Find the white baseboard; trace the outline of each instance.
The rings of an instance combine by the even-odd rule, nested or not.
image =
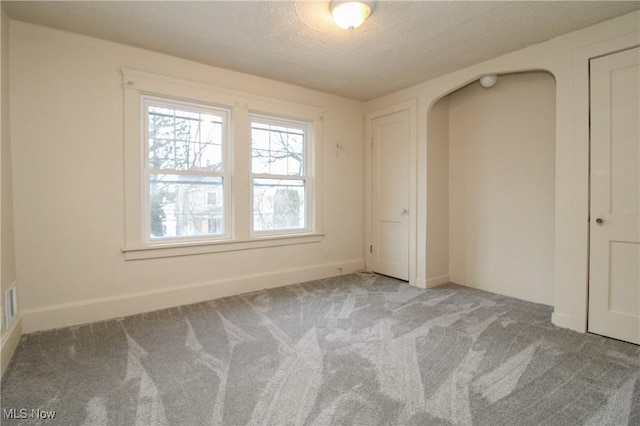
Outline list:
[[[436,278],[427,279],[426,284],[426,288],[432,288],[439,285],[445,284],[451,281],[449,275],[442,275],[444,276],[434,277]]]
[[[552,313],[552,317],[551,319],[553,324],[559,327],[564,328],[571,328],[571,317],[568,315],[560,313],[554,312]]]
[[[426,289],[426,281],[423,279],[416,279],[414,283],[410,282],[410,284],[418,288],[422,289]]]
[[[76,302],[22,310],[22,329],[24,333],[76,325],[105,320],[219,298],[265,289],[272,288],[345,274],[353,273],[364,267],[364,258],[347,261],[245,276],[175,287],[154,291],[133,293],[117,296],[93,299]]]
[[[3,376],[11,360],[23,333],[22,328],[22,318],[21,313],[18,313],[8,330],[3,333],[0,346],[0,376]]]

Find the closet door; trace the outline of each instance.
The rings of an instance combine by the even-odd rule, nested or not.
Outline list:
[[[409,175],[410,163],[410,113],[408,109],[392,114],[372,119],[372,210],[371,214],[372,222],[370,253],[370,266],[373,271],[408,281],[409,277],[409,195],[410,179]]]
[[[588,331],[633,343],[640,344],[640,126],[640,48],[635,48],[590,60],[591,117],[591,172],[589,307]]]

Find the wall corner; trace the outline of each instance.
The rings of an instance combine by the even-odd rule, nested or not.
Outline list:
[[[9,329],[4,332],[1,340],[0,359],[0,375],[4,376],[16,350],[22,336],[22,317],[19,313],[17,317],[13,322]]]

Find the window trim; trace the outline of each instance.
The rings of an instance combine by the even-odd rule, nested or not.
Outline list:
[[[221,240],[214,242],[210,241],[173,243],[161,245],[135,246],[130,246],[122,249],[126,260],[135,260],[182,256],[247,250],[273,247],[277,247],[293,245],[316,243],[323,241],[325,234],[320,232],[315,232],[306,234],[293,234],[285,236],[267,236],[260,238],[253,238],[250,240]]]
[[[144,245],[161,245],[171,243],[224,240],[232,238],[233,220],[231,213],[230,201],[232,192],[229,166],[230,142],[229,132],[231,112],[229,108],[200,103],[190,102],[152,95],[142,94],[141,103],[143,109],[141,126],[143,141],[142,172],[143,176],[142,183],[144,189],[142,211],[143,219]],[[201,112],[206,111],[222,116],[222,172],[196,173],[187,170],[159,169],[151,169],[148,162],[149,150],[148,107],[153,105],[174,108],[180,107],[192,112]],[[151,238],[150,207],[151,203],[150,198],[149,183],[151,174],[160,174],[163,170],[168,171],[172,175],[182,176],[186,175],[220,177],[223,181],[223,217],[225,233],[216,234]]]
[[[316,172],[321,161],[322,124],[324,112],[321,108],[170,77],[123,68],[124,116],[124,221],[124,244],[122,250],[125,260],[133,260],[202,254],[321,242],[324,237],[321,218],[322,207],[320,175]],[[227,200],[226,207],[231,210],[226,219],[230,221],[226,239],[212,239],[207,236],[200,240],[196,239],[173,241],[162,238],[149,243],[145,239],[143,195],[145,191],[142,169],[145,150],[148,143],[142,143],[143,96],[165,98],[179,102],[202,104],[229,110],[228,144],[228,186],[231,198]],[[252,234],[250,199],[251,182],[250,153],[251,149],[250,130],[250,114],[261,115],[310,124],[312,129],[313,148],[309,170],[313,177],[313,205],[306,230],[295,232],[279,232],[275,234]],[[249,160],[245,159],[248,151]]]
[[[314,191],[314,171],[313,162],[315,150],[314,149],[313,125],[311,122],[287,118],[270,114],[249,112],[249,120],[250,132],[254,122],[266,125],[279,125],[301,129],[304,133],[304,174],[297,175],[257,174],[250,170],[250,236],[254,237],[291,235],[309,233],[314,229],[314,204],[316,197]],[[305,182],[305,226],[302,228],[267,230],[254,230],[254,183],[255,179],[301,180]],[[250,137],[249,143],[250,145],[250,156],[252,149],[252,141]],[[251,163],[251,156],[248,161]]]

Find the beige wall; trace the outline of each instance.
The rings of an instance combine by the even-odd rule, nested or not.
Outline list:
[[[430,143],[427,148],[427,214],[428,218],[427,225],[427,234],[429,238],[427,242],[426,277],[427,288],[450,281],[449,270],[449,140],[449,102],[446,96],[434,106],[428,118],[428,136]]]
[[[10,141],[9,84],[9,36],[10,20],[0,6],[0,44],[1,48],[0,67],[0,133],[1,139],[0,162],[1,181],[0,190],[1,197],[0,202],[0,215],[1,219],[0,240],[1,259],[0,264],[0,298],[2,305],[2,322],[3,326],[0,332],[1,339],[0,372],[4,374],[22,333],[20,317],[19,312],[11,324],[5,324],[4,293],[14,282],[18,292],[19,286],[16,280],[16,272],[13,215],[12,157]]]
[[[547,70],[555,76],[556,85],[555,212],[554,270],[553,297],[554,312],[551,318],[554,324],[584,332],[586,328],[587,311],[588,229],[587,225],[589,192],[588,179],[589,157],[589,142],[588,121],[589,117],[588,74],[589,58],[637,45],[640,40],[640,12],[636,11],[608,21],[465,68],[368,102],[365,107],[366,112],[388,108],[409,101],[417,101],[419,120],[417,124],[418,151],[414,161],[418,171],[416,179],[417,222],[419,227],[416,256],[425,261],[416,263],[416,284],[425,283],[427,274],[425,265],[430,263],[427,247],[432,236],[425,231],[428,224],[427,180],[429,164],[427,154],[429,143],[427,118],[433,105],[442,97],[476,80],[486,73],[504,74],[534,70]]]
[[[274,81],[211,67],[160,54],[19,22],[11,21],[11,116],[14,177],[14,200],[17,267],[20,272],[22,314],[25,331],[90,321],[300,281],[352,272],[363,267],[363,103]],[[324,240],[318,243],[241,251],[147,260],[125,261],[121,250],[124,243],[123,98],[120,68],[128,68],[318,107],[325,109],[320,153],[323,182],[322,204]],[[343,147],[337,156],[335,147],[338,142]]]
[[[10,31],[11,110],[16,266],[20,274],[20,296],[26,331],[108,317],[353,270],[362,265],[363,169],[363,114],[411,101],[417,103],[417,154],[414,159],[416,198],[415,284],[424,285],[434,276],[427,273],[444,259],[435,242],[437,224],[427,222],[438,218],[426,201],[437,189],[426,182],[434,176],[429,155],[435,155],[427,120],[435,101],[488,73],[509,73],[539,69],[549,70],[556,78],[555,223],[554,323],[584,332],[586,321],[588,167],[588,58],[639,43],[640,13],[636,12],[466,68],[363,104],[277,82],[210,67],[159,54],[12,21]],[[154,260],[124,262],[121,250],[124,235],[122,119],[122,93],[119,68],[131,68],[325,108],[323,160],[325,240],[319,244]],[[337,142],[344,147],[337,156],[334,149]]]
[[[553,305],[553,289],[555,169],[555,82],[551,74],[538,72],[501,76],[494,88],[484,89],[476,82],[449,95],[449,131],[450,153],[449,163],[450,207],[450,277],[452,282],[530,301]]]
[[[16,279],[16,274],[14,250],[13,213],[12,170],[9,118],[9,55],[9,19],[2,9],[1,38],[2,55],[1,62],[1,167],[1,177],[2,181],[1,194],[1,274],[2,294]],[[2,304],[4,307],[4,297],[2,297]]]

